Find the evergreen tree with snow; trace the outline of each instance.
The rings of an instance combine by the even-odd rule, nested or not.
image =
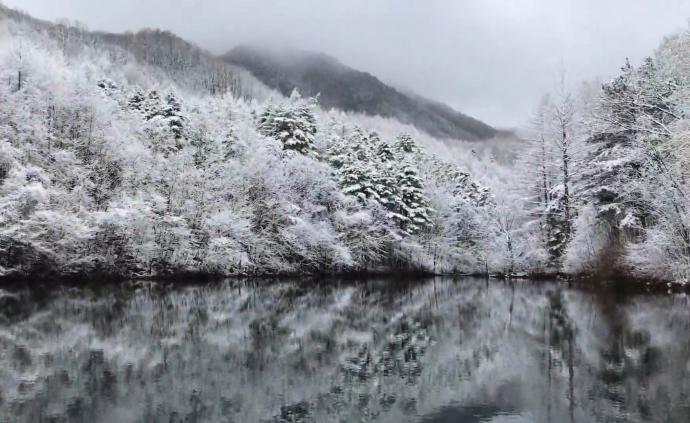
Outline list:
[[[348,141],[348,138],[341,136],[334,136],[331,140],[329,147],[328,145],[327,154],[328,162],[336,171],[343,167],[343,166],[349,159],[348,155],[352,153],[351,152]]]
[[[198,167],[203,167],[208,163],[214,161],[213,159],[217,157],[217,151],[218,147],[209,136],[205,128],[200,127],[191,129],[188,133],[188,138],[189,144],[194,150],[193,156],[195,165]]]
[[[344,193],[356,197],[362,202],[369,200],[379,201],[380,197],[376,187],[376,177],[378,170],[369,153],[370,149],[367,138],[359,127],[355,127],[350,135],[335,141],[329,150],[331,155],[329,160],[336,169],[339,183]]]
[[[184,146],[185,132],[185,125],[186,119],[183,113],[181,102],[174,93],[168,93],[163,101],[156,90],[151,90],[145,96],[137,89],[127,102],[127,108],[131,111],[141,114],[145,122],[147,122],[146,133],[149,134],[154,145],[166,152],[173,152],[181,150]]]
[[[162,108],[161,100],[160,96],[156,90],[151,90],[146,96],[143,102],[142,106],[142,110],[144,114],[144,119],[148,121],[153,119],[160,114],[161,106]]]
[[[415,141],[409,133],[403,132],[397,138],[395,144],[395,149],[403,155],[412,154],[417,154],[420,150]]]
[[[648,58],[636,69],[627,60],[619,76],[602,87],[600,100],[594,109],[593,134],[587,139],[588,151],[586,159],[587,165],[579,177],[578,183],[583,201],[596,216],[593,224],[583,225],[581,230],[591,239],[590,234],[599,234],[599,248],[621,265],[628,266],[626,255],[642,246],[650,249],[636,255],[636,264],[661,260],[648,259],[651,252],[666,251],[662,256],[668,256],[672,250],[679,251],[678,256],[690,257],[690,231],[685,216],[687,208],[685,183],[672,170],[676,148],[670,148],[678,120],[684,117],[676,92],[679,87],[674,76],[659,69],[656,60]],[[651,239],[661,221],[673,228],[668,231],[674,233],[672,246],[655,245]]]
[[[378,160],[382,163],[389,164],[395,160],[395,152],[388,142],[383,141],[379,143],[376,149],[376,153]]]
[[[654,208],[653,204],[643,198],[644,174],[666,173],[666,158],[660,154],[657,146],[669,138],[668,127],[676,115],[671,105],[674,83],[658,75],[652,59],[646,59],[639,69],[634,68],[628,60],[621,69],[621,74],[612,81],[603,85],[601,102],[596,112],[598,130],[588,139],[589,151],[586,161],[588,165],[580,177],[580,184],[585,201],[595,206],[602,220],[613,229],[612,240],[616,243],[637,238],[649,224],[648,220]]]
[[[423,184],[415,167],[408,163],[403,163],[397,175],[397,185],[400,195],[400,201],[397,207],[399,216],[401,216],[400,225],[403,230],[410,234],[416,234],[431,226],[431,215],[432,211],[426,198],[423,191]]]
[[[295,89],[286,104],[275,106],[269,104],[259,118],[258,130],[261,134],[281,141],[285,150],[292,150],[304,154],[315,154],[313,145],[315,136],[317,132],[316,122],[313,111],[317,103],[315,98],[303,99]]]
[[[348,138],[348,146],[353,151],[357,158],[359,160],[363,162],[371,162],[372,158],[373,145],[372,141],[359,126],[356,126]]]
[[[223,156],[225,160],[237,157],[241,154],[241,149],[239,145],[239,139],[236,133],[235,128],[231,122],[227,126],[222,138]]]
[[[376,133],[367,136],[361,128],[355,127],[347,137],[335,137],[328,149],[328,161],[334,168],[340,185],[344,193],[355,196],[363,202],[370,200],[376,201],[391,211],[395,210],[399,202],[397,196],[396,179],[393,173],[394,157],[390,148],[385,147]]]
[[[165,103],[159,113],[160,116],[167,125],[176,140],[178,141],[183,138],[184,124],[185,119],[182,114],[182,109],[181,104],[173,93],[170,93],[166,96]]]
[[[390,211],[395,211],[396,207],[400,203],[399,191],[396,178],[394,172],[395,167],[397,164],[395,155],[392,149],[388,143],[384,141],[380,141],[376,147],[376,153],[374,158],[377,170],[374,176],[374,186],[377,193],[379,202]]]
[[[145,96],[141,91],[137,89],[128,100],[127,105],[129,110],[141,113],[143,113],[144,108]]]
[[[343,193],[354,196],[363,203],[371,199],[377,201],[380,199],[379,195],[376,189],[375,178],[372,172],[372,168],[364,163],[356,159],[355,155],[349,155],[347,160],[339,170],[339,175],[338,182],[342,189]]]

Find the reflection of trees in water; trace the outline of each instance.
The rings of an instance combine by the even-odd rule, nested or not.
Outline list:
[[[690,356],[688,336],[689,322],[687,312],[687,300],[676,298],[651,298],[662,302],[661,306],[652,307],[637,298],[627,298],[616,295],[608,297],[599,296],[594,298],[597,314],[601,341],[596,350],[598,360],[586,363],[582,373],[591,375],[594,379],[583,394],[590,402],[590,413],[602,421],[663,422],[687,421],[690,410],[690,393],[687,375]],[[653,338],[667,342],[669,336],[673,336],[672,342],[665,345],[656,344]]]
[[[118,289],[95,293],[76,291],[57,292],[29,311],[0,322],[0,421],[150,422],[257,421],[310,422],[333,421],[479,421],[502,415],[522,415],[526,421],[686,421],[689,414],[690,328],[687,299],[664,297],[609,298],[605,292],[594,296],[548,284],[438,280],[431,283],[409,284],[398,290],[388,283],[307,285],[303,284],[231,285],[164,290],[142,286],[138,290]]]
[[[382,350],[378,353],[370,350],[367,344],[362,345],[356,356],[346,359],[342,367],[349,379],[353,379],[363,382],[378,375],[387,376],[397,376],[403,379],[406,383],[413,384],[422,371],[422,364],[419,360],[428,346],[430,342],[426,329],[421,327],[420,323],[409,320],[400,323],[394,334],[390,335]]]
[[[405,415],[413,415],[416,410],[416,398],[400,398],[396,392],[387,390],[386,387],[395,384],[395,379],[406,385],[414,385],[422,372],[423,366],[421,359],[431,342],[426,330],[420,323],[408,319],[400,322],[379,351],[368,344],[363,344],[355,355],[345,358],[341,364],[342,376],[326,395],[320,395],[314,407],[320,410],[336,411],[336,415],[342,411],[344,403],[353,403],[356,409],[355,413],[359,419],[369,419],[378,417],[383,413],[389,412],[396,404]]]
[[[575,374],[574,367],[575,358],[574,339],[574,329],[570,320],[564,304],[563,291],[559,289],[548,294],[548,317],[545,321],[547,332],[546,338],[547,366],[547,421],[553,421],[553,398],[554,366],[559,373],[567,372],[567,392],[565,396],[568,404],[568,417],[571,422],[575,422],[575,405],[574,378]]]

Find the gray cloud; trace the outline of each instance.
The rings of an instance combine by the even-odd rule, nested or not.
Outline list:
[[[367,71],[390,83],[448,103],[459,110],[499,126],[520,125],[530,115],[540,96],[551,88],[560,70],[565,69],[570,80],[606,78],[614,74],[627,56],[636,61],[652,53],[664,35],[687,26],[690,9],[690,0],[351,0],[343,1],[305,0],[126,0],[110,1],[78,0],[3,0],[6,5],[19,8],[43,19],[69,18],[81,21],[91,28],[112,31],[135,30],[146,27],[169,29],[211,51],[221,53],[242,42],[283,43],[331,54],[350,66]]]

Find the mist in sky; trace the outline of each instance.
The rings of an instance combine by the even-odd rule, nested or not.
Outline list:
[[[570,81],[612,77],[628,56],[634,63],[651,54],[665,35],[688,27],[690,0],[366,0],[331,1],[315,0],[131,0],[104,1],[84,0],[0,0],[7,6],[21,9],[39,18],[51,20],[66,18],[83,22],[91,29],[119,32],[149,27],[169,30],[215,53],[223,53],[241,43],[276,43],[330,54],[349,66],[371,73],[388,83],[449,104],[459,110],[498,127],[521,126],[532,113],[542,94],[551,89],[563,68]]]

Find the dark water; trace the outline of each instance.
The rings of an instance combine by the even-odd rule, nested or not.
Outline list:
[[[690,414],[690,300],[684,295],[621,295],[612,290],[581,290],[554,283],[520,281],[512,282],[441,278],[413,283],[394,281],[296,283],[229,283],[172,288],[156,285],[0,293],[0,422],[572,422],[689,422]]]

